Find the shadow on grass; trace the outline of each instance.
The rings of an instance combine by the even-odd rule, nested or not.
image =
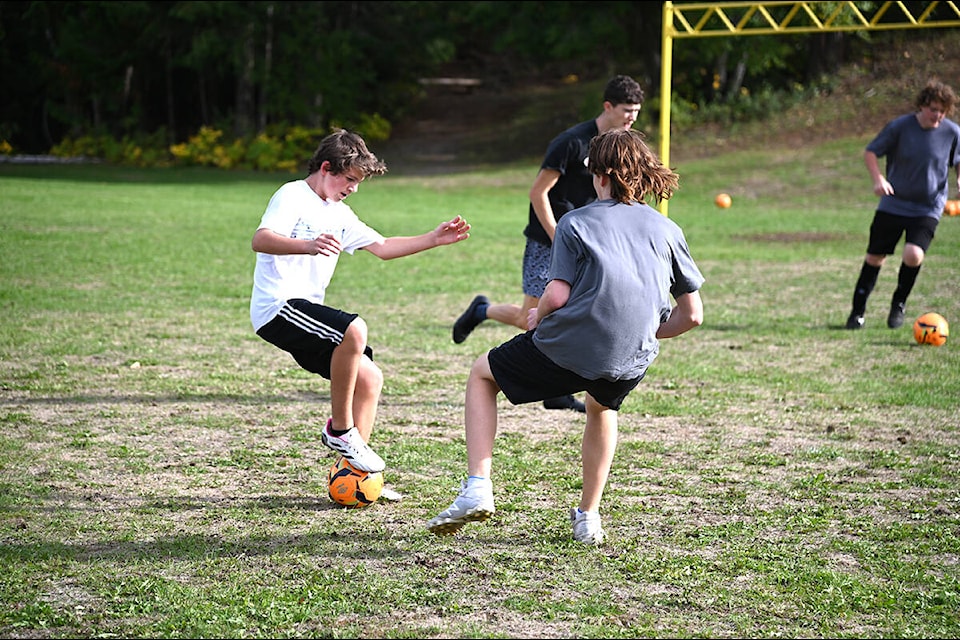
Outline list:
[[[246,557],[271,556],[280,553],[287,556],[300,554],[373,559],[407,558],[408,552],[384,544],[383,532],[374,529],[366,530],[360,527],[347,530],[342,528],[323,532],[270,536],[249,536],[239,542],[231,542],[217,535],[186,534],[160,537],[145,541],[105,540],[75,544],[54,542],[16,543],[0,546],[0,564],[19,562],[35,562],[56,559],[82,562],[91,561],[132,559],[138,562],[176,558],[183,560],[199,560],[214,557]],[[329,506],[331,510],[339,507]]]
[[[96,395],[89,394],[54,396],[35,396],[19,398],[9,398],[0,400],[0,406],[34,405],[107,404],[147,405],[192,403],[201,404],[222,404],[228,402],[244,404],[259,404],[293,402],[330,402],[330,396],[309,391],[302,391],[286,394],[241,394],[223,393],[189,394],[178,393],[161,395],[123,394],[114,395],[110,394]]]

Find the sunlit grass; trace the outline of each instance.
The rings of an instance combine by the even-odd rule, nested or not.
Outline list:
[[[94,166],[0,168],[0,634],[12,637],[955,637],[960,630],[958,570],[960,353],[952,342],[939,348],[914,345],[908,326],[893,332],[884,325],[898,258],[883,270],[862,332],[842,330],[874,205],[859,157],[863,141],[854,139],[792,154],[758,150],[680,165],[681,189],[669,205],[704,273],[705,325],[663,345],[661,355],[621,411],[621,441],[602,509],[610,541],[598,550],[571,542],[566,512],[579,495],[581,416],[503,403],[495,461],[496,517],[451,539],[429,535],[424,522],[452,498],[465,469],[462,411],[464,381],[475,357],[516,333],[512,328],[485,322],[462,346],[451,343],[451,324],[476,292],[504,302],[520,302],[521,235],[533,165],[435,177],[389,176],[373,179],[348,201],[362,218],[386,234],[418,234],[459,213],[474,225],[468,242],[385,263],[364,252],[342,258],[327,301],[362,314],[386,382],[374,444],[389,463],[388,482],[407,498],[358,511],[332,508],[324,476],[332,458],[317,437],[329,408],[328,385],[252,334],[247,312],[254,258],[249,242],[271,193],[290,175],[224,174],[212,171],[140,171]],[[960,218],[945,218],[908,304],[908,318],[930,309],[960,319]],[[712,205],[720,189],[734,196],[730,210]]]

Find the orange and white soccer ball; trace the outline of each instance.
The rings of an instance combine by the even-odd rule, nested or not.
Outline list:
[[[918,317],[913,326],[914,338],[918,344],[925,345],[941,346],[946,343],[949,333],[949,326],[947,320],[940,314],[933,312],[929,312]]]

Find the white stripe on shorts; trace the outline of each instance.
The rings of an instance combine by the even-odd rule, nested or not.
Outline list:
[[[278,315],[304,331],[339,344],[343,341],[343,333],[323,324],[306,314],[294,308],[287,303],[280,310]]]

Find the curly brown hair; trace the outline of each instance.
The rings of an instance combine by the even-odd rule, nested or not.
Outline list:
[[[611,196],[620,203],[642,202],[649,196],[653,196],[658,203],[671,197],[679,184],[679,176],[661,163],[657,155],[646,145],[643,134],[636,130],[613,129],[600,134],[591,140],[588,159],[588,167],[590,172],[596,175],[608,175],[611,180]]]
[[[916,99],[915,105],[918,109],[929,105],[934,102],[940,103],[944,109],[944,115],[949,116],[957,102],[957,97],[952,88],[948,85],[939,81],[930,81],[919,93]]]
[[[365,178],[374,175],[383,175],[387,170],[386,165],[372,153],[368,149],[362,137],[356,133],[341,129],[323,138],[308,164],[308,175],[317,172],[325,161],[329,161],[331,172],[338,175],[353,169],[359,170]]]

